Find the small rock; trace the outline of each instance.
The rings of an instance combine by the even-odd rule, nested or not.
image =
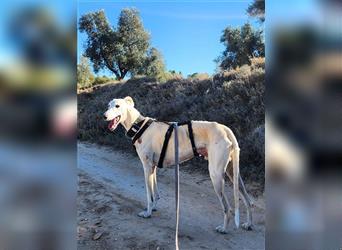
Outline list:
[[[92,238],[93,240],[97,240],[100,239],[103,234],[103,232],[99,232],[95,234],[94,234]]]
[[[77,232],[80,234],[84,233],[88,230],[84,227],[78,226],[77,228]]]
[[[102,223],[102,220],[99,220],[95,221],[94,225],[98,225]]]

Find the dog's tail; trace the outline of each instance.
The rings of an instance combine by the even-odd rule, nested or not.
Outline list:
[[[237,141],[235,136],[231,130],[227,127],[225,127],[225,130],[228,138],[232,143],[232,154],[231,152],[233,167],[233,186],[234,196],[235,220],[235,224],[238,229],[240,224],[239,219],[239,161],[240,149]]]

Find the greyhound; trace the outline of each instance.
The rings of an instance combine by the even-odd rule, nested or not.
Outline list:
[[[193,134],[195,139],[195,145],[198,153],[203,156],[208,160],[209,170],[211,180],[222,207],[224,215],[223,224],[215,228],[218,233],[227,233],[227,228],[232,212],[232,210],[224,191],[225,176],[226,174],[232,182],[234,192],[235,224],[239,229],[239,193],[247,210],[247,222],[241,225],[244,230],[252,230],[252,217],[251,210],[252,202],[246,190],[239,172],[239,145],[232,131],[227,127],[216,122],[200,121],[192,121]],[[145,180],[147,200],[147,209],[137,215],[144,218],[149,218],[156,209],[157,202],[159,199],[159,194],[157,184],[156,167],[161,151],[165,134],[169,125],[165,123],[155,121],[145,130],[138,140],[134,142],[137,153],[143,165]],[[107,111],[104,114],[104,119],[109,122],[108,127],[110,131],[114,131],[121,123],[127,132],[138,120],[148,120],[147,117],[142,116],[138,110],[134,107],[134,102],[132,98],[128,96],[122,99],[114,99],[109,102]],[[178,127],[179,155],[180,162],[184,162],[194,157],[188,133],[188,129],[184,126]],[[165,166],[174,165],[174,139],[170,139],[166,153],[164,163]]]

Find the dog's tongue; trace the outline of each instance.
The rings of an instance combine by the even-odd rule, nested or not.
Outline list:
[[[108,128],[111,129],[115,124],[116,126],[116,119],[113,119],[113,121],[112,119],[108,125]]]

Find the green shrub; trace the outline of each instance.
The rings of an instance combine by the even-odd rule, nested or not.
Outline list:
[[[93,82],[92,85],[99,85],[107,83],[111,81],[115,81],[115,79],[107,77],[108,76],[97,76]]]
[[[92,83],[94,80],[94,76],[90,68],[89,59],[83,56],[80,58],[80,62],[77,66],[77,88],[85,88],[90,87]]]

